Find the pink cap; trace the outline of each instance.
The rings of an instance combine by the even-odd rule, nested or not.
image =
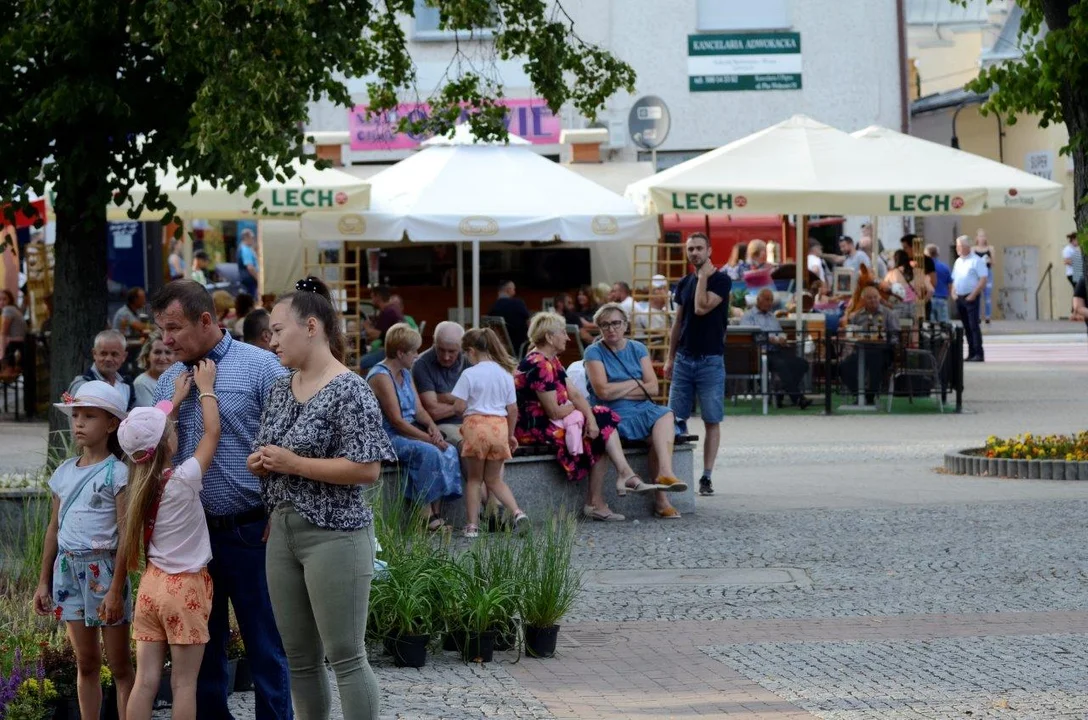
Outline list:
[[[173,411],[173,405],[168,401],[162,401],[152,407],[142,407],[132,410],[118,428],[118,439],[122,449],[135,463],[149,462],[153,457],[165,431],[169,413]]]

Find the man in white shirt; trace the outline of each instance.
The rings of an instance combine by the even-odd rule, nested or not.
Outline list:
[[[981,296],[985,289],[989,274],[985,260],[973,253],[971,239],[964,234],[956,239],[956,248],[958,256],[952,270],[952,296],[965,332],[969,347],[967,362],[984,362],[984,357],[980,322]]]
[[[831,284],[831,278],[826,265],[823,259],[823,251],[822,246],[817,238],[810,238],[808,244],[807,269],[812,273],[818,276],[819,280],[824,284],[826,290],[830,290]]]

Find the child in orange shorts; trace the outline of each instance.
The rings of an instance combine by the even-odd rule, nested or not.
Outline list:
[[[220,439],[220,417],[214,387],[216,370],[214,362],[203,360],[190,372],[183,372],[176,380],[173,401],[133,410],[120,425],[117,436],[129,462],[129,499],[123,546],[127,548],[131,571],[138,566],[138,551],[142,541],[148,562],[139,585],[132,634],[137,643],[136,684],[127,706],[129,720],[149,720],[169,647],[174,718],[196,718],[196,685],[205,646],[209,639],[208,622],[212,604],[212,582],[206,566],[211,558],[210,540],[200,496],[203,475],[209,467]],[[200,403],[205,432],[192,457],[172,469],[170,464],[179,444],[171,418],[183,402]],[[194,382],[199,396],[189,400]]]
[[[467,330],[462,341],[462,349],[473,366],[464,370],[451,393],[455,399],[455,411],[463,416],[461,453],[465,464],[465,496],[467,521],[463,536],[470,538],[478,537],[478,519],[483,484],[513,514],[515,530],[523,530],[529,526],[528,517],[520,509],[510,489],[503,480],[502,473],[505,460],[511,458],[517,444],[514,434],[517,418],[516,393],[512,374],[516,366],[491,328]]]

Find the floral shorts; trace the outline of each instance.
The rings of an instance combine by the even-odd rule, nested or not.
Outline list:
[[[106,625],[98,616],[98,609],[112,584],[114,573],[115,553],[111,551],[74,552],[60,551],[54,564],[53,585],[54,614],[58,621],[71,622],[83,621],[88,628]],[[113,625],[128,625],[132,620],[132,603],[131,590],[126,579],[124,591],[124,612],[122,618]]]
[[[507,418],[491,415],[470,415],[465,417],[461,429],[462,441],[461,456],[487,460],[506,460],[512,457],[509,445],[509,428]]]
[[[187,645],[204,644],[209,641],[208,621],[212,605],[213,587],[211,578],[206,568],[194,573],[169,574],[149,562],[139,584],[133,628],[133,640],[149,642],[165,642],[172,645]]]

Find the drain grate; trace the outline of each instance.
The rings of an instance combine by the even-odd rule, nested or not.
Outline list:
[[[603,647],[612,644],[618,638],[614,634],[596,630],[574,630],[570,631],[560,631],[560,637],[561,643],[569,647]]]

